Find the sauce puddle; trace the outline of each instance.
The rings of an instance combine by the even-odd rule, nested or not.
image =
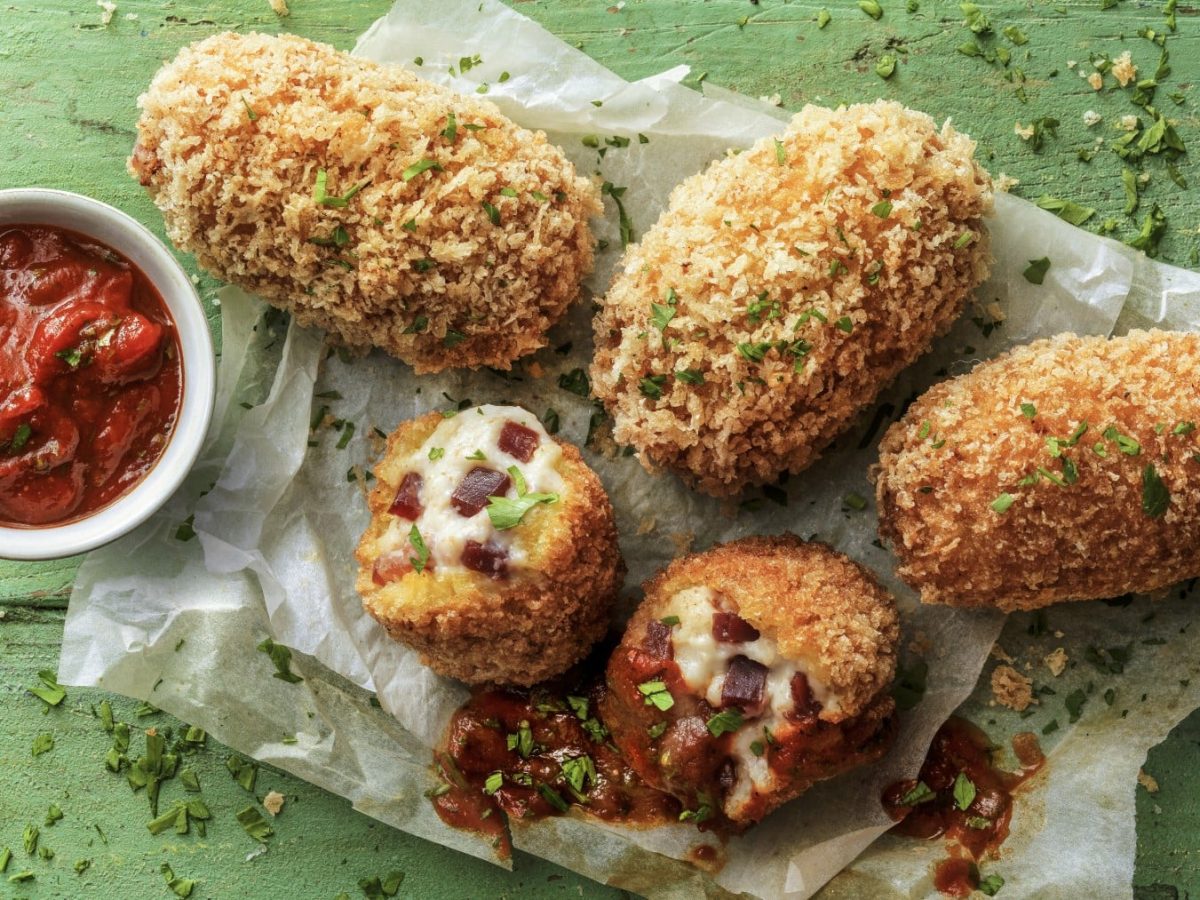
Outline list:
[[[678,821],[682,809],[677,800],[647,785],[625,762],[596,712],[606,689],[602,670],[527,689],[475,689],[467,702],[453,715],[445,750],[434,755],[443,783],[430,794],[439,817],[452,827],[474,831],[489,838],[502,859],[512,856],[507,820],[524,821],[565,814],[573,807],[605,821],[647,827]]]
[[[993,895],[1004,882],[998,875],[981,876],[978,863],[986,857],[994,857],[1008,835],[1015,792],[1044,766],[1045,758],[1034,735],[1025,731],[1012,737],[1012,747],[1022,769],[1012,773],[996,767],[992,761],[993,743],[979,727],[953,716],[937,731],[918,777],[898,782],[885,790],[882,801],[887,813],[897,822],[892,831],[916,839],[945,838],[950,856],[935,867],[934,884],[939,893],[954,897],[967,897],[974,889]]]

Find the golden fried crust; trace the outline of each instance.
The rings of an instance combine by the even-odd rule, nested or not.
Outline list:
[[[432,413],[403,424],[390,435],[384,457],[374,471],[378,482],[367,501],[373,517],[355,553],[360,565],[356,586],[367,611],[386,628],[390,635],[419,651],[423,662],[436,672],[472,684],[491,683],[526,686],[557,676],[581,659],[608,628],[611,611],[625,574],[612,508],[601,483],[574,446],[557,440],[563,454],[556,470],[566,483],[559,502],[530,510],[520,525],[528,552],[527,563],[499,582],[473,572],[408,574],[397,581],[379,587],[371,575],[390,516],[387,511],[406,470],[406,461],[443,421],[440,413]]]
[[[986,276],[989,243],[982,217],[993,203],[989,177],[972,160],[974,144],[947,124],[939,131],[928,116],[883,101],[836,110],[807,106],[778,139],[766,138],[744,153],[717,162],[675,188],[668,210],[627,254],[595,320],[596,355],[591,370],[592,388],[615,419],[615,439],[636,447],[644,466],[671,468],[705,493],[725,497],[807,467],[897,373],[926,351],[960,313],[969,294]],[[643,391],[646,376],[660,380],[650,394]]]
[[[672,597],[688,587],[706,586],[719,593],[736,613],[766,636],[774,638],[784,658],[803,662],[808,672],[841,698],[838,710],[822,710],[820,719],[835,723],[857,716],[891,683],[895,672],[899,622],[894,600],[869,571],[823,543],[806,542],[791,533],[777,536],[754,536],[715,546],[708,551],[679,558],[644,584],[645,597],[626,630],[626,635],[643,635],[649,620],[659,618]]]
[[[518,128],[491,103],[424,81],[401,67],[379,65],[294,36],[225,33],[186,48],[158,73],[139,102],[142,112],[129,171],[147,187],[176,246],[193,253],[203,268],[291,312],[300,324],[321,326],[350,346],[377,346],[426,373],[459,366],[510,368],[513,360],[546,344],[545,334],[575,297],[592,264],[593,248],[587,219],[601,210],[597,189],[540,133]],[[319,169],[327,172],[327,193],[336,198],[365,183],[347,205],[321,204],[313,197]],[[423,161],[438,165],[414,175],[410,167]]]
[[[885,433],[875,474],[881,533],[901,560],[897,572],[927,602],[1026,610],[1065,600],[1101,598],[1153,590],[1200,574],[1200,389],[1200,334],[1137,331],[1114,339],[1065,335],[1023,346],[929,390]],[[1144,508],[1148,466],[1161,478],[1171,497],[1164,513],[1152,517]],[[1003,513],[992,506],[1003,493],[1013,498]],[[1042,468],[1064,486],[1044,477],[1022,485]],[[1073,446],[1065,446],[1085,422],[1088,428]],[[1037,409],[1032,420],[1021,410],[1022,403]],[[1053,456],[1051,439],[1058,439],[1060,457]],[[1129,439],[1124,453],[1114,433]]]

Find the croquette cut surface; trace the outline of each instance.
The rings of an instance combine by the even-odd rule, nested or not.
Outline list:
[[[366,609],[391,635],[420,652],[423,662],[438,673],[472,684],[530,685],[559,675],[582,658],[605,633],[626,570],[619,552],[613,510],[602,485],[573,445],[550,438],[530,413],[515,407],[483,407],[486,417],[468,409],[449,421],[472,425],[496,420],[523,426],[536,450],[527,452],[528,442],[505,453],[484,435],[467,432],[443,447],[438,437],[448,421],[437,411],[402,424],[389,436],[385,454],[373,470],[378,482],[367,500],[372,517],[355,553],[360,565],[356,586]],[[548,478],[555,500],[533,506],[514,527],[500,532],[493,525],[482,494],[515,497],[519,490],[512,477],[485,485],[472,501],[459,476],[464,462],[473,479],[482,470],[500,477],[512,463],[528,477],[527,492],[544,492]],[[417,571],[411,561],[421,558],[410,529],[417,525],[427,558]],[[427,508],[444,517],[439,525],[424,514]],[[538,453],[550,454],[550,464],[537,466]],[[414,487],[413,472],[425,472],[421,483]],[[453,475],[449,482],[437,476],[449,468]]]
[[[928,349],[932,340],[947,330],[988,270],[988,239],[982,218],[992,205],[990,180],[972,159],[974,144],[947,124],[939,131],[929,116],[883,101],[836,110],[805,106],[778,139],[768,138],[680,183],[657,223],[628,252],[595,320],[596,356],[591,369],[593,388],[615,419],[615,439],[636,447],[644,465],[672,469],[705,493],[725,497],[807,467],[896,374]]]
[[[1021,347],[927,391],[884,436],[875,473],[881,533],[901,560],[897,573],[929,602],[1010,610],[1035,608],[1065,600],[1110,598],[1130,592],[1149,592],[1200,574],[1200,334],[1136,331],[1113,339],[1065,334]]]
[[[635,770],[652,785],[677,797],[700,821],[709,814],[741,830],[819,781],[882,756],[895,734],[894,702],[887,690],[894,676],[899,627],[894,601],[869,572],[824,544],[805,543],[793,535],[744,538],[676,561],[645,585],[646,595],[609,660],[606,675],[609,692],[600,707],[614,738]]]
[[[509,368],[515,359],[545,345],[545,332],[560,318],[592,264],[593,249],[587,219],[601,210],[597,191],[541,133],[518,128],[489,102],[427,82],[400,67],[380,65],[298,37],[224,33],[193,44],[160,70],[139,102],[138,138],[129,166],[162,211],[169,237],[210,272],[292,312],[300,324],[321,326],[352,347],[379,347],[426,373],[462,366]],[[320,171],[327,202],[318,200]]]

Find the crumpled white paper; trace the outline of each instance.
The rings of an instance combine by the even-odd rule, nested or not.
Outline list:
[[[63,683],[98,686],[148,700],[238,749],[347,797],[358,809],[398,828],[491,859],[490,845],[442,825],[422,793],[434,783],[428,755],[466,691],[432,674],[364,614],[354,590],[353,549],[368,517],[352,466],[370,467],[379,447],[372,429],[389,430],[406,418],[460,401],[520,403],[539,415],[553,407],[561,416],[563,437],[582,444],[594,405],[558,387],[557,375],[588,364],[591,330],[585,302],[577,304],[550,343],[570,350],[537,354],[548,375],[465,373],[416,378],[408,367],[378,354],[346,363],[328,351],[320,334],[283,326],[257,302],[233,289],[222,292],[224,337],[217,414],[208,447],[184,489],[138,532],[87,557],[72,593],[59,672]],[[900,600],[906,639],[927,648],[928,692],[904,721],[896,749],[879,765],[821,785],[727,846],[725,868],[711,876],[680,860],[705,837],[686,825],[635,831],[572,816],[516,827],[514,845],[602,881],[656,897],[748,893],[763,897],[810,897],[890,826],[877,800],[885,785],[916,772],[934,730],[971,692],[1004,620],[1000,615],[921,606],[892,575],[893,558],[875,543],[876,515],[847,508],[847,495],[872,496],[866,475],[881,428],[914,392],[1017,343],[1066,329],[1104,334],[1120,324],[1196,327],[1200,276],[1150,262],[1120,244],[1087,234],[1020,200],[1001,195],[991,225],[996,262],[992,279],[977,292],[980,307],[998,301],[1006,322],[985,338],[970,314],[918,364],[810,471],[790,480],[786,508],[770,502],[733,512],[665,477],[650,477],[632,458],[585,453],[613,498],[632,588],[678,553],[680,533],[693,533],[696,548],[748,534],[790,530],[827,541],[877,572]],[[726,91],[705,97],[679,85],[683,68],[630,84],[495,0],[400,1],[360,39],[356,54],[415,67],[419,74],[469,93],[486,82],[490,98],[517,122],[547,131],[581,169],[627,189],[622,199],[638,234],[655,221],[675,183],[726,152],[779,129],[778,113]],[[1009,896],[1047,896],[1034,874],[1047,857],[1078,862],[1079,883],[1047,868],[1072,895],[1128,896],[1134,843],[1133,774],[1148,748],[1200,700],[1177,687],[1165,703],[1142,704],[1121,720],[1094,696],[1077,725],[1062,721],[1047,774],[1029,797],[1054,797],[1056,805],[1023,800],[1004,864]],[[887,838],[870,850],[828,890],[924,896],[939,847]],[[305,681],[292,686],[271,678],[271,663],[253,647],[268,635],[305,655],[294,665]],[[600,294],[619,258],[619,232],[611,199],[596,234],[608,244],[588,285]],[[1061,610],[1062,619],[1092,635],[1109,621],[1089,605]],[[309,427],[322,406],[356,428],[344,448],[337,429]],[[1028,261],[1051,253],[1052,267],[1040,288],[1021,277]],[[1128,686],[1159,671],[1147,651],[1122,676]],[[1160,605],[1163,640],[1185,614],[1183,604]],[[581,143],[586,135],[617,138],[603,155]],[[1105,797],[1104,829],[1084,806],[1095,796]],[[477,52],[482,61],[457,78],[449,68]],[[1182,659],[1175,642],[1155,646],[1156,659]],[[180,540],[179,525],[193,514],[197,539]],[[1021,836],[1044,821],[1054,825],[1034,841]],[[1101,647],[1121,641],[1096,634]]]

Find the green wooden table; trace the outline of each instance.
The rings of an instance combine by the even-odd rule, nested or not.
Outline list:
[[[906,0],[802,2],[792,0],[510,0],[517,8],[629,79],[681,63],[692,65],[691,84],[706,80],[756,97],[777,95],[783,107],[892,97],[954,121],[978,140],[984,164],[1019,180],[1016,194],[1067,198],[1098,210],[1084,226],[1131,239],[1155,202],[1167,218],[1160,256],[1181,265],[1195,265],[1200,203],[1186,184],[1200,178],[1191,157],[1145,159],[1139,211],[1127,217],[1121,160],[1109,150],[1126,116],[1142,112],[1109,74],[1099,94],[1079,74],[1094,71],[1093,58],[1130,51],[1144,79],[1159,69],[1158,34],[1166,33],[1171,67],[1153,99],[1185,141],[1198,139],[1195,80],[1200,76],[1200,27],[1194,7],[1179,6],[1173,33],[1159,1],[1076,0],[985,3],[971,30],[957,1]],[[53,710],[25,691],[41,669],[55,669],[67,596],[78,559],[38,565],[0,562],[0,847],[13,849],[0,897],[172,897],[159,867],[167,861],[178,876],[198,880],[193,897],[361,897],[358,880],[399,870],[407,873],[399,894],[419,897],[606,896],[618,893],[519,853],[513,874],[389,829],[351,810],[346,802],[276,771],[261,770],[254,793],[277,790],[288,798],[265,854],[247,859],[258,847],[232,819],[249,798],[224,767],[229,752],[211,742],[193,760],[214,818],[207,837],[148,834],[145,799],[103,768],[110,741],[93,714],[104,694],[76,689]],[[126,210],[162,235],[160,216],[123,168],[134,137],[135,99],[158,66],[185,44],[224,29],[289,31],[345,47],[390,5],[388,0],[291,0],[291,16],[280,20],[265,0],[119,0],[110,25],[92,0],[0,0],[0,187],[42,185],[90,194]],[[1200,897],[1200,713],[1187,719],[1150,756],[1146,768],[1158,781],[1160,792],[1138,791],[1138,894],[1147,898]],[[137,717],[136,703],[112,697],[116,717],[148,727],[179,726],[162,713]],[[24,830],[40,825],[40,846],[54,851],[52,859],[23,851]],[[40,734],[53,735],[54,748],[34,757],[31,748]],[[1013,129],[1037,121],[1039,138],[1026,142]],[[44,825],[52,803],[64,812],[60,822]],[[205,277],[200,288],[208,303],[217,285]],[[1084,124],[1088,110],[1104,117],[1098,124]],[[32,880],[7,880],[29,870]]]

